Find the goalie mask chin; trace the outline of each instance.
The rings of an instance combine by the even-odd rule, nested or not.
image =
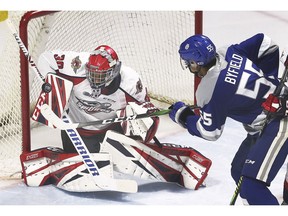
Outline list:
[[[91,94],[88,95],[92,97],[92,98],[96,98],[100,96],[102,94],[109,95],[114,93],[119,88],[121,80],[121,77],[119,73],[114,79],[104,85],[100,87],[91,86],[92,91]]]

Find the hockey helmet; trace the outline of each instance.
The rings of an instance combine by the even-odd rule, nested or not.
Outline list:
[[[91,53],[87,63],[85,65],[86,75],[88,80],[89,80],[91,87],[96,88],[101,88],[106,86],[110,84],[113,80],[119,73],[120,72],[121,62],[119,61],[117,53],[110,47],[106,45],[102,45],[100,46],[99,46]]]
[[[179,51],[182,67],[183,65],[183,60],[185,65],[185,68],[191,64],[193,62],[200,66],[204,66],[211,62],[216,56],[216,48],[214,44],[207,36],[202,35],[198,34],[200,35],[194,35],[188,38],[180,45]]]

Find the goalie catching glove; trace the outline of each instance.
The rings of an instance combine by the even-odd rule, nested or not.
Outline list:
[[[123,129],[124,133],[124,135],[132,137],[139,137],[145,143],[146,143],[152,140],[156,133],[158,128],[159,122],[159,117],[149,117],[147,118],[139,119],[128,121],[122,122],[121,125]],[[129,102],[125,109],[117,111],[117,115],[118,117],[122,117],[147,113],[148,114],[160,110],[154,106],[151,102],[145,102],[140,104],[135,102]]]

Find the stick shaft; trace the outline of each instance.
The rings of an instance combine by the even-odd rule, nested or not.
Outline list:
[[[13,35],[19,47],[22,51],[27,59],[31,67],[36,74],[40,77],[43,82],[45,82],[45,79],[42,74],[41,74],[34,61],[32,58],[32,56],[30,55],[28,50],[20,37],[17,32],[16,29],[10,19],[8,18],[6,21],[7,25],[9,29]]]
[[[239,180],[233,195],[231,201],[230,200],[230,205],[234,205],[236,201],[240,191],[240,189],[242,182],[243,176],[241,176]]]
[[[119,117],[110,119],[93,121],[89,122],[77,123],[69,123],[63,122],[63,120],[56,115],[47,104],[43,104],[41,107],[41,114],[53,125],[57,128],[58,128],[62,130],[69,129],[81,128],[82,127],[94,125],[109,124],[116,123],[133,120],[143,118],[158,116],[167,114],[171,111],[169,109],[167,110],[162,110],[154,112],[150,114],[145,114],[147,113],[142,114],[129,116],[123,117]]]

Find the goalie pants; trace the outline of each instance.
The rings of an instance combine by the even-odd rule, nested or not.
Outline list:
[[[106,134],[106,130],[101,133],[94,134],[90,135],[82,135],[84,134],[79,132],[79,133],[82,139],[90,153],[98,153],[100,150],[100,145],[103,141],[104,138]],[[65,130],[62,130],[61,133],[61,137],[62,141],[63,149],[65,153],[77,153],[77,152],[73,144],[70,139]],[[112,129],[115,131],[119,132],[123,134],[123,130],[119,123],[114,125],[116,126]]]

